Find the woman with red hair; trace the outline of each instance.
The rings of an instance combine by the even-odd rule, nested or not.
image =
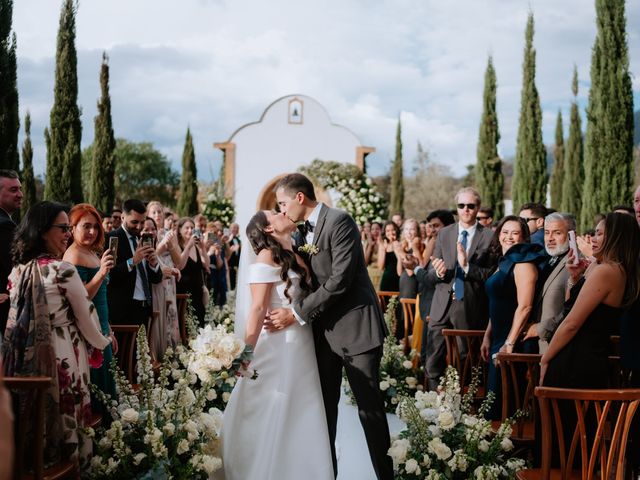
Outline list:
[[[114,264],[114,257],[108,249],[102,253],[105,237],[100,214],[91,204],[81,203],[73,207],[69,213],[69,222],[72,228],[72,240],[64,255],[63,259],[75,266],[87,290],[89,298],[92,299],[99,317],[102,334],[112,338],[112,344],[106,347],[103,352],[104,358],[101,366],[90,370],[91,383],[95,385],[103,392],[114,398],[116,393],[114,378],[110,371],[110,366],[113,355],[112,346],[117,352],[117,344],[109,323],[107,296],[108,273]],[[92,395],[92,411],[97,412],[104,412],[104,406]]]

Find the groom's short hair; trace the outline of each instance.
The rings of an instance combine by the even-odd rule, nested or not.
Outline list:
[[[313,184],[307,177],[299,173],[293,173],[286,175],[277,182],[275,189],[276,191],[283,187],[288,196],[294,197],[299,192],[303,193],[307,198],[316,202],[316,198]]]

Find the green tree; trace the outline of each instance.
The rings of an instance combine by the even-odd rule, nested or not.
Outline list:
[[[574,70],[572,82],[572,91],[574,98],[571,106],[569,134],[566,147],[566,152],[562,190],[562,200],[560,207],[561,211],[580,215],[582,204],[582,191],[584,180],[583,151],[583,139],[581,127],[581,119],[577,103],[578,85],[578,78],[577,69],[574,65]]]
[[[183,216],[195,216],[198,212],[198,207],[197,196],[198,192],[197,173],[194,148],[192,136],[188,127],[186,135],[185,143],[182,160],[182,174],[180,182],[180,191],[177,210]]]
[[[101,98],[97,105],[98,114],[95,118],[95,134],[92,163],[89,201],[100,211],[109,212],[114,205],[115,189],[115,157],[114,152],[116,145],[112,124],[111,109],[111,103],[109,91],[109,68],[107,56],[104,52],[100,75]]]
[[[77,66],[77,56],[75,44],[76,30],[75,20],[76,4],[75,0],[65,0],[61,10],[60,21],[57,42],[54,101],[50,116],[50,129],[45,130],[45,138],[47,146],[47,161],[45,195],[46,199],[72,203],[82,202],[83,196],[81,178],[81,142],[82,128],[80,118],[80,110],[77,104],[78,89]]]
[[[546,151],[542,137],[542,115],[539,95],[535,83],[536,59],[536,53],[533,47],[534,25],[533,13],[529,13],[525,36],[525,43],[523,67],[523,83],[521,97],[521,104],[517,142],[514,176],[512,186],[513,211],[518,212],[522,204],[529,202],[536,202],[545,203],[547,182]]]
[[[498,154],[498,143],[500,139],[496,106],[496,98],[497,84],[496,75],[491,55],[489,56],[487,68],[485,73],[483,103],[483,111],[480,124],[479,137],[477,148],[477,161],[475,171],[476,183],[484,205],[489,206],[494,210],[494,218],[501,218],[504,214],[503,190],[504,184],[504,178],[502,170],[502,162]]]
[[[404,214],[404,183],[402,150],[401,127],[400,119],[398,119],[396,135],[396,142],[395,157],[392,165],[391,180],[390,203],[390,215],[398,213],[402,215]]]
[[[633,190],[633,100],[631,79],[629,73],[629,64],[624,0],[596,0],[596,13],[597,33],[592,53],[591,72],[591,85],[587,110],[587,122],[584,161],[585,171],[584,196],[580,218],[580,224],[583,229],[592,227],[594,216],[598,213],[608,211],[613,205],[628,203]]]
[[[17,82],[17,73],[16,52],[17,42],[15,32],[12,33],[13,0],[0,0],[0,168],[19,170],[18,140],[19,128],[19,112]]]
[[[23,195],[24,195],[22,203],[21,210],[23,216],[36,202],[36,182],[33,169],[33,152],[31,138],[31,122],[30,113],[27,112],[25,120],[25,137],[22,149],[22,166],[21,179]]]
[[[562,204],[562,194],[563,182],[565,173],[564,168],[564,142],[563,123],[561,111],[558,111],[555,134],[555,142],[553,151],[554,161],[554,165],[550,183],[551,205],[554,209],[559,209]]]

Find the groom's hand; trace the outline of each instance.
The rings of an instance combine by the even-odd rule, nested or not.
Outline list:
[[[284,329],[293,324],[296,320],[291,309],[285,308],[276,308],[267,313],[264,323],[264,327],[269,331],[276,331]]]

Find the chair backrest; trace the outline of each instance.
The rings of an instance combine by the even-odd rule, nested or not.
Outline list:
[[[623,480],[625,473],[626,448],[629,441],[629,432],[634,415],[640,403],[640,389],[614,389],[592,390],[537,387],[534,392],[539,401],[542,426],[542,478],[551,478],[551,462],[553,451],[559,452],[562,478],[569,478],[574,466],[575,454],[580,454],[580,466],[583,480],[610,479]],[[568,404],[572,404],[577,419],[576,426],[565,432],[559,401],[565,401],[568,409]],[[554,442],[552,432],[556,433]],[[567,444],[568,439],[572,440]]]
[[[186,326],[187,301],[190,297],[190,294],[176,294],[176,303],[181,341],[183,345],[188,345],[188,336]]]
[[[447,352],[446,360],[448,365],[454,366],[458,372],[461,386],[467,386],[471,381],[473,369],[477,367],[483,370],[483,381],[481,385],[486,385],[486,368],[480,354],[480,349],[484,335],[484,330],[444,329],[442,331],[445,341]],[[460,343],[464,343],[467,352],[466,356],[462,359],[460,348]]]
[[[400,303],[402,307],[404,323],[404,336],[403,341],[404,351],[405,355],[409,353],[411,349],[409,334],[413,329],[415,320],[416,298],[401,298]]]
[[[540,362],[542,355],[538,354],[506,353],[498,353],[497,357],[502,379],[502,406],[501,421],[505,420],[519,410],[527,413],[526,417],[518,418],[514,426],[515,437],[524,438],[526,423],[534,424],[538,416],[538,409],[534,393],[535,387],[539,385],[540,369]]]
[[[118,341],[118,351],[116,356],[118,363],[128,380],[133,384],[135,381],[135,370],[136,348],[136,337],[140,327],[137,325],[123,325],[113,324],[111,327]]]
[[[380,304],[381,307],[383,312],[386,312],[387,306],[389,301],[392,297],[396,297],[400,295],[398,291],[378,291],[377,294]]]

